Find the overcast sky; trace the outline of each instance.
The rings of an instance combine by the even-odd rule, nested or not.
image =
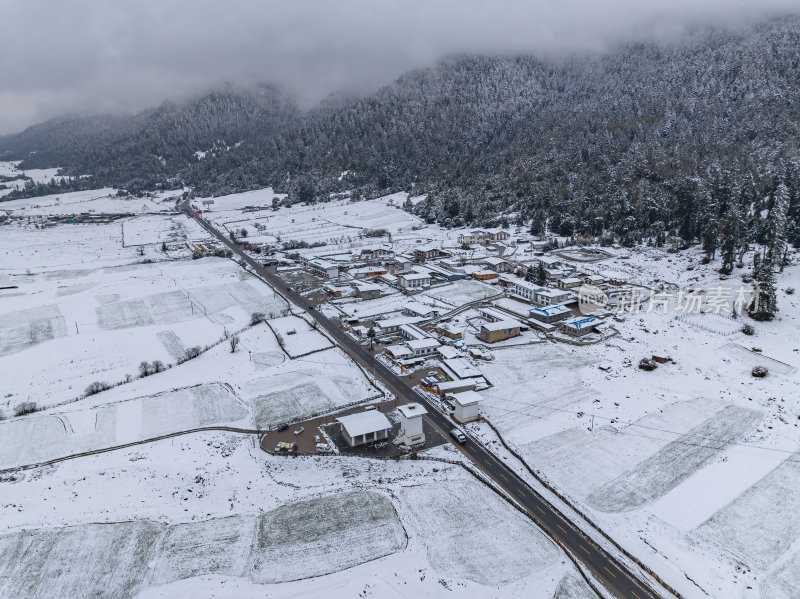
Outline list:
[[[697,24],[734,27],[782,12],[800,12],[799,0],[285,0],[1,0],[0,5],[0,133],[12,132],[62,113],[129,112],[202,91],[223,82],[273,81],[293,91],[307,104],[337,90],[364,92],[388,82],[407,69],[428,65],[445,55],[468,52],[547,54],[589,50],[605,50],[620,42],[646,39],[671,40]]]

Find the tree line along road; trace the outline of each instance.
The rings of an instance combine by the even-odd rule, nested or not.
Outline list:
[[[627,599],[655,599],[661,596],[607,551],[582,532],[580,528],[492,453],[478,443],[470,442],[456,445],[459,450],[520,506],[525,510],[530,518],[553,538],[590,572],[610,592],[616,597]],[[290,288],[284,280],[249,256],[237,245],[207,221],[194,213],[187,199],[179,203],[183,211],[234,253],[289,301],[304,309],[337,343],[349,356],[366,370],[370,371],[394,394],[407,400],[421,403],[426,407],[431,424],[447,437],[454,424],[432,404],[413,390],[358,343],[349,337],[341,327],[326,317],[299,294]]]

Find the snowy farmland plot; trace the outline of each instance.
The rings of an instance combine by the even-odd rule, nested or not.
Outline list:
[[[215,198],[210,212],[205,213],[205,217],[231,231],[239,231],[245,227],[250,241],[274,243],[294,240],[311,244],[324,244],[324,247],[313,249],[315,253],[329,253],[333,251],[356,248],[375,241],[362,235],[366,231],[383,229],[393,235],[402,234],[420,225],[421,221],[416,217],[400,209],[408,194],[401,193],[367,201],[336,200],[319,205],[284,207],[274,211],[270,209],[274,198],[279,199],[285,196],[273,193],[271,189],[257,191]],[[194,202],[195,207],[202,208],[202,199],[198,198]]]
[[[140,213],[146,205],[146,200],[117,196],[115,190],[110,188],[75,192],[40,197],[6,201],[2,203],[2,209],[9,212],[11,216],[33,217],[50,215],[63,216],[84,214],[105,214]]]
[[[6,274],[5,279],[14,281],[19,287],[14,293],[0,296],[0,364],[17,375],[7,383],[3,403],[8,410],[21,401],[36,401],[39,406],[53,405],[79,397],[90,383],[99,381],[111,384],[122,380],[128,375],[137,376],[140,362],[159,360],[167,365],[183,359],[187,348],[212,344],[249,325],[252,313],[277,314],[286,308],[286,303],[265,284],[242,270],[230,260],[207,258],[199,261],[177,261],[17,276]]]
[[[161,245],[163,243],[170,245],[182,244],[188,241],[195,241],[209,238],[209,234],[193,219],[189,219],[185,215],[181,214],[176,216],[150,215],[144,215],[121,221],[123,242],[126,247],[153,244]]]
[[[79,525],[65,528],[23,532],[0,536],[0,591],[4,597],[34,598],[49,595],[59,597],[133,597],[142,589],[204,574],[251,578],[255,583],[280,582],[331,573],[393,553],[405,547],[405,535],[391,502],[380,494],[351,492],[333,495],[280,507],[259,517],[234,517],[171,526],[145,521]]]
[[[449,481],[443,485],[424,485],[403,490],[401,497],[414,517],[416,529],[426,531],[425,542],[428,559],[436,570],[459,579],[463,578],[489,586],[507,585],[527,577],[538,577],[541,571],[561,560],[560,552],[552,541],[539,529],[519,513],[506,513],[501,499],[487,489],[457,481]],[[512,554],[507,551],[508,546],[520,549]]]
[[[438,463],[437,473],[427,461],[390,461],[301,458],[292,460],[253,453],[251,443],[220,436],[210,439],[194,436],[65,463],[38,473],[22,473],[16,484],[2,483],[6,491],[0,511],[6,529],[0,532],[0,595],[25,599],[44,597],[210,597],[222,581],[233,597],[252,599],[269,594],[280,596],[317,596],[334,587],[344,596],[355,596],[367,585],[382,596],[416,596],[522,597],[538,599],[587,598],[585,582],[550,540],[530,522],[459,467]],[[493,568],[480,568],[481,559],[488,559]]]
[[[332,347],[332,342],[324,335],[310,325],[305,319],[292,315],[270,320],[269,324],[276,336],[280,336],[282,348],[293,358],[298,357]]]
[[[424,292],[424,295],[447,304],[453,307],[458,307],[468,303],[485,299],[501,292],[500,289],[483,283],[478,281],[468,280],[461,280],[442,287],[438,287]]]
[[[34,414],[0,423],[0,435],[7,441],[0,449],[0,469],[49,460],[76,453],[129,443],[205,426],[243,423],[248,424],[249,406],[236,398],[227,387],[216,383],[191,387],[89,408]]]
[[[242,395],[254,406],[254,424],[261,429],[272,428],[281,423],[298,421],[308,417],[333,411],[338,408],[366,401],[382,394],[370,385],[362,372],[339,349],[330,349],[284,363],[264,375],[250,377],[242,386]]]

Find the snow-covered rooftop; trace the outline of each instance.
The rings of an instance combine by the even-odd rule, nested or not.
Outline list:
[[[371,410],[337,418],[336,420],[344,427],[350,437],[354,437],[362,435],[390,429],[392,428],[392,424],[383,413],[378,410]]]
[[[481,397],[479,393],[473,390],[471,391],[466,391],[459,393],[453,395],[453,400],[463,407],[476,404],[481,401]]]
[[[415,403],[411,403],[399,406],[397,409],[404,417],[408,419],[421,416],[427,413],[425,409],[421,404]]]

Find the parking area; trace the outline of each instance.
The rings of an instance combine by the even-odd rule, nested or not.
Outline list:
[[[293,453],[308,455],[317,454],[317,436],[321,443],[332,442],[341,454],[367,457],[388,458],[401,456],[407,453],[407,448],[396,445],[393,441],[399,429],[399,423],[395,423],[388,440],[354,447],[350,447],[343,438],[339,426],[334,420],[339,417],[364,411],[365,406],[360,406],[293,424],[282,431],[270,431],[262,437],[260,445],[262,450],[275,453],[279,443],[296,443]],[[422,448],[429,448],[448,443],[450,439],[441,435],[427,419],[423,419],[423,430],[426,440]],[[393,400],[369,405],[374,405],[380,412],[387,413],[406,402]]]

